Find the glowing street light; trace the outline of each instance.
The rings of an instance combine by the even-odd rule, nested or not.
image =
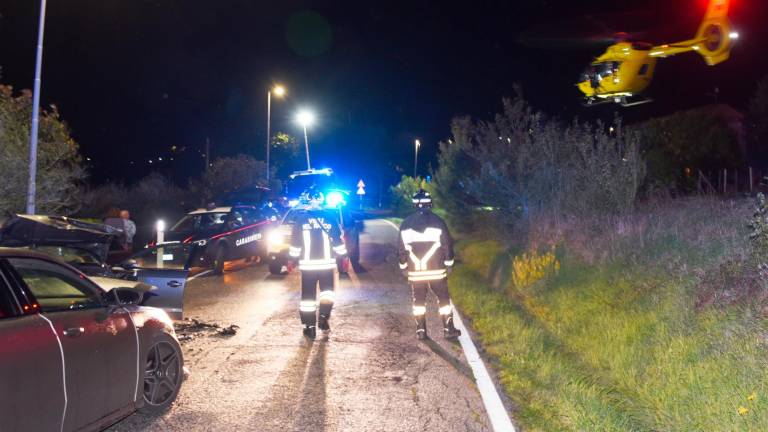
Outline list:
[[[303,127],[304,136],[305,140],[305,145],[307,164],[307,170],[311,169],[309,151],[308,147],[308,143],[307,126],[311,126],[315,121],[315,115],[310,111],[306,110],[302,110],[298,112],[296,118],[297,122]]]
[[[282,98],[286,93],[286,89],[281,85],[275,85],[272,89],[268,91],[267,112],[267,134],[266,157],[267,172],[266,174],[267,186],[269,186],[270,172],[270,158],[271,136],[271,99],[273,92],[276,97]]]
[[[416,139],[414,143],[415,145],[415,152],[414,171],[414,180],[417,176],[418,158],[418,153],[420,146],[421,145],[420,140]]]

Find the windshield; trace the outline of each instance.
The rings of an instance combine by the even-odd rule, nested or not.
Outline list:
[[[322,191],[335,187],[335,175],[315,174],[310,175],[305,175],[297,176],[286,183],[286,195],[289,197],[297,197],[309,189],[313,188]]]
[[[171,232],[186,232],[205,231],[220,227],[225,223],[229,213],[209,212],[210,213],[188,214],[170,229]]]
[[[34,250],[59,259],[71,265],[79,265],[88,264],[101,265],[100,261],[91,253],[83,249],[61,246],[36,246],[34,247],[27,247],[27,249]]]

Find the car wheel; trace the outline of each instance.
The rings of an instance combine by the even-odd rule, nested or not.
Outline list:
[[[218,248],[213,261],[213,274],[219,275],[223,274],[224,269],[224,265],[227,257],[227,248],[224,244],[218,247]]]
[[[183,357],[180,347],[175,339],[166,334],[162,334],[154,340],[148,350],[144,364],[143,387],[143,399],[144,403],[140,410],[143,414],[157,414],[167,409],[176,398],[181,387],[184,375],[183,368]]]
[[[273,260],[269,262],[269,270],[271,274],[276,275],[280,275],[284,272],[282,271],[283,267],[283,263],[281,261],[277,260]]]

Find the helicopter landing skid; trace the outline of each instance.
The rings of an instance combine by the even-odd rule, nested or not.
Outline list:
[[[653,101],[653,99],[649,98],[638,100],[633,101],[629,101],[625,98],[621,98],[623,99],[619,102],[622,107],[628,107],[640,105],[647,103],[649,103]]]
[[[588,107],[592,107],[605,104],[614,103],[619,105],[623,107],[629,107],[643,104],[648,103],[654,100],[649,98],[637,100],[630,100],[625,96],[620,97],[592,98],[586,98],[582,104],[583,106]]]

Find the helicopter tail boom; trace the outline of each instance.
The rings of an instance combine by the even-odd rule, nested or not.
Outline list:
[[[734,42],[738,37],[738,33],[732,31],[730,22],[728,18],[729,0],[710,0],[705,16],[700,25],[696,35],[693,39],[671,44],[666,44],[653,47],[649,55],[653,57],[667,57],[686,52],[695,51],[702,55],[708,65],[715,65],[728,59]]]

